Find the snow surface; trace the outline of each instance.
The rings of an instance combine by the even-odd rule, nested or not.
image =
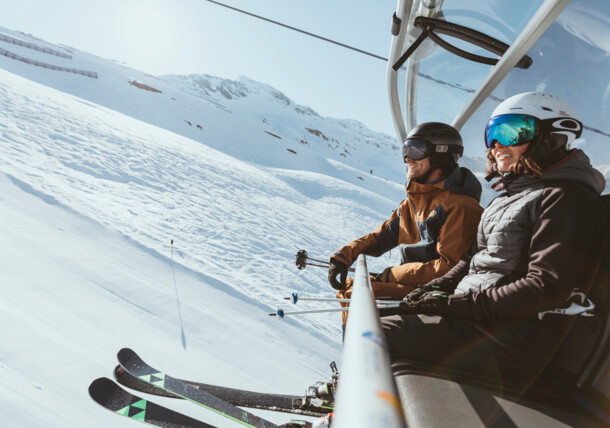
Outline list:
[[[404,170],[395,138],[369,130],[357,121],[322,117],[309,107],[296,105],[287,96],[266,85],[243,77],[237,82],[206,75],[157,77],[71,48],[54,45],[22,33],[0,28],[0,33],[73,55],[72,60],[0,41],[0,48],[20,56],[63,67],[95,71],[99,79],[43,68],[0,55],[0,229],[4,244],[0,251],[0,320],[2,324],[0,360],[0,427],[84,427],[131,426],[135,423],[111,414],[92,401],[86,392],[90,382],[100,376],[111,377],[119,348],[131,347],[152,365],[172,375],[232,387],[299,395],[314,381],[328,379],[332,359],[340,363],[340,314],[312,315],[278,320],[267,315],[280,307],[292,309],[282,298],[295,291],[302,296],[333,297],[324,269],[309,267],[299,272],[294,265],[296,251],[306,249],[312,257],[327,260],[340,246],[370,231],[387,218],[404,196]],[[223,428],[237,425],[190,403],[154,397],[156,401]],[[397,253],[368,261],[371,272],[397,263]],[[482,178],[483,158],[465,157],[462,162]],[[288,420],[290,415],[256,412],[278,423]],[[303,302],[293,309],[317,309],[326,305]],[[483,206],[492,197],[486,186]]]
[[[377,140],[394,143],[352,122],[319,118],[310,108],[291,106],[294,117],[308,118],[297,126],[283,121],[277,105],[290,106],[291,101],[263,85],[248,81],[253,97],[242,111],[257,110],[266,120],[235,114],[240,109],[215,92],[208,98],[190,94],[187,86],[156,78],[74,50],[72,61],[17,46],[1,45],[18,55],[67,67],[99,72],[99,79],[37,67],[0,56],[0,223],[4,244],[0,253],[1,310],[0,394],[1,426],[48,427],[82,427],[133,426],[134,422],[117,417],[93,402],[86,393],[90,382],[101,375],[111,377],[118,349],[131,346],[153,365],[175,376],[241,388],[300,395],[311,382],[330,378],[329,362],[340,359],[340,314],[334,314],[279,320],[266,315],[287,303],[281,298],[295,291],[308,296],[333,296],[324,270],[311,267],[299,272],[294,265],[295,253],[303,247],[314,257],[327,258],[341,245],[371,229],[387,217],[402,196],[401,168],[393,173],[397,181],[381,177],[358,164],[379,150]],[[222,427],[236,424],[189,403],[154,397],[155,401]],[[289,415],[256,412],[279,423],[290,419]],[[158,86],[161,93],[139,89],[129,81]],[[5,34],[50,47],[41,41],[5,30]],[[352,147],[359,157],[338,154]],[[315,145],[326,138],[329,144],[321,149]],[[321,306],[301,303],[302,308]]]

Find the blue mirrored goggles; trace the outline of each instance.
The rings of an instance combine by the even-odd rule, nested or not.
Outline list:
[[[426,141],[417,139],[408,139],[404,142],[402,151],[403,153],[403,159],[406,158],[416,161],[421,160],[429,156],[429,145]]]
[[[485,142],[487,148],[492,148],[496,141],[504,146],[519,146],[530,142],[537,138],[540,133],[540,120],[533,116],[521,114],[506,114],[493,117],[488,121],[485,131]]]

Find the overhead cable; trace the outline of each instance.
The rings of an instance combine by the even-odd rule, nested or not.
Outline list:
[[[260,16],[222,3],[217,1],[211,0],[205,0],[207,1],[233,10],[254,17],[289,29],[295,31],[305,34],[309,36],[314,37],[327,42],[364,54],[387,62],[387,58],[344,44],[297,28]]]
[[[387,58],[344,44],[294,27],[275,21],[223,3],[213,0],[205,0],[211,3],[263,20],[271,23],[309,36],[337,45],[381,60],[387,62]],[[459,90],[470,93],[474,93],[475,89],[468,88],[461,85],[449,83],[439,79],[436,79],[431,76],[420,73],[418,73],[421,78],[434,81],[441,84],[447,85]],[[585,126],[583,128],[610,138],[610,134],[607,133],[595,128]],[[490,95],[490,98],[498,102],[502,102],[504,99]]]

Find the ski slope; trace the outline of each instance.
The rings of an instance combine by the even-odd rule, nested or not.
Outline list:
[[[330,377],[329,362],[340,359],[340,314],[279,320],[266,315],[285,303],[281,298],[296,290],[303,295],[333,296],[322,269],[295,270],[294,254],[305,247],[312,256],[328,257],[340,246],[387,218],[397,201],[379,194],[400,195],[402,185],[376,176],[366,178],[370,186],[386,189],[378,193],[361,185],[363,172],[339,156],[328,158],[303,144],[298,157],[283,148],[278,155],[264,149],[278,140],[247,121],[211,104],[210,122],[219,126],[204,131],[209,145],[130,115],[128,102],[121,112],[31,80],[45,81],[59,87],[65,77],[95,100],[90,78],[0,59],[18,70],[0,69],[0,224],[4,243],[0,255],[2,346],[0,357],[0,405],[2,426],[53,427],[82,427],[131,426],[136,423],[116,417],[93,402],[86,393],[89,382],[100,376],[111,376],[118,349],[129,345],[154,365],[176,376],[254,390],[299,394],[314,381]],[[157,398],[153,400],[222,427],[236,425],[192,404]],[[289,419],[289,415],[265,415],[279,423]],[[116,93],[132,88],[122,82]],[[136,94],[155,95],[136,88]],[[163,125],[164,108],[158,114]],[[22,71],[28,78],[13,73]]]
[[[273,278],[292,267],[266,248],[274,244],[254,227],[269,211],[247,215],[265,208],[264,195],[273,200],[285,186],[273,176],[185,138],[47,88],[1,70],[2,134],[0,213],[3,244],[0,256],[2,339],[0,397],[3,426],[121,426],[125,422],[103,410],[87,396],[87,385],[98,376],[110,376],[118,349],[129,345],[169,373],[226,385],[262,390],[299,393],[311,382],[329,376],[328,362],[339,357],[339,318],[317,321],[326,329],[314,328],[307,322],[279,321],[266,316],[292,288],[278,285]],[[234,182],[236,178],[258,188],[260,194],[248,202],[247,192]],[[279,267],[270,272],[264,256],[275,259]],[[287,246],[286,231],[284,226],[275,240]],[[238,271],[232,271],[230,262],[242,256]],[[269,283],[263,283],[261,269],[266,269]],[[226,200],[227,194],[242,194],[235,200]],[[186,176],[196,178],[201,182],[182,181]],[[203,409],[193,415],[208,418]],[[174,255],[169,245],[174,238]],[[218,426],[232,426],[224,420]]]
[[[327,237],[354,222],[377,223],[376,213],[360,206],[348,218],[340,210],[350,208],[350,201],[331,194],[346,190],[361,198],[382,199],[371,193],[348,188],[337,179],[326,185],[331,196],[316,198],[308,197],[324,178],[307,172],[269,172],[172,133],[0,70],[1,129],[2,135],[0,221],[5,244],[2,248],[2,310],[3,336],[0,394],[4,422],[11,426],[119,426],[119,418],[110,419],[85,393],[90,380],[111,373],[117,349],[129,345],[171,374],[232,386],[297,394],[313,381],[328,377],[327,363],[339,357],[339,315],[294,321],[278,321],[267,316],[294,288],[310,294],[333,295],[324,280],[324,271],[309,273],[315,283],[293,267],[294,254],[299,247],[326,244]],[[300,192],[285,182],[299,184]]]
[[[312,379],[326,378],[325,361],[338,355],[337,345],[289,322],[269,322],[264,308],[225,286],[176,264],[172,269],[169,261],[125,237],[67,208],[16,179],[3,175],[0,181],[1,232],[3,237],[0,321],[3,325],[0,370],[0,390],[1,426],[38,427],[84,427],[133,426],[133,422],[116,417],[95,404],[87,395],[88,383],[100,376],[111,376],[118,349],[128,344],[168,372],[208,380],[213,383],[262,390],[299,393]],[[234,426],[207,411],[164,399],[173,407],[221,426]],[[186,349],[182,346],[180,313],[185,333]],[[181,308],[178,312],[174,281],[178,287]]]
[[[340,314],[312,315],[280,321],[266,315],[280,307],[290,309],[282,298],[295,290],[302,296],[333,297],[324,269],[311,267],[299,272],[294,265],[296,251],[306,249],[312,257],[326,259],[340,247],[374,228],[390,215],[404,195],[404,172],[395,138],[369,130],[356,121],[321,117],[310,107],[296,105],[287,96],[266,85],[243,78],[236,82],[205,75],[157,77],[71,48],[55,45],[19,32],[0,28],[0,33],[69,55],[71,59],[0,41],[0,47],[22,57],[63,67],[97,72],[98,78],[44,68],[0,55],[0,227],[3,244],[0,253],[0,426],[31,427],[118,427],[135,425],[101,408],[88,397],[87,385],[98,376],[111,376],[119,348],[132,347],[149,363],[173,376],[234,387],[298,395],[312,382],[329,378],[332,359],[340,363]],[[190,403],[154,398],[157,402],[223,428],[237,425]],[[371,272],[397,263],[398,254],[368,261]],[[482,158],[468,158],[462,161],[482,178]],[[288,415],[263,414],[279,424],[289,419]],[[302,302],[302,309],[331,306]],[[483,205],[492,197],[487,187]]]

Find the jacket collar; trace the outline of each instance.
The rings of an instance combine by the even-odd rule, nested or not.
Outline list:
[[[411,179],[407,182],[406,187],[407,192],[416,193],[423,193],[431,191],[435,189],[433,188],[444,189],[445,181],[446,181],[446,177],[442,177],[437,180],[433,182],[423,184]]]

